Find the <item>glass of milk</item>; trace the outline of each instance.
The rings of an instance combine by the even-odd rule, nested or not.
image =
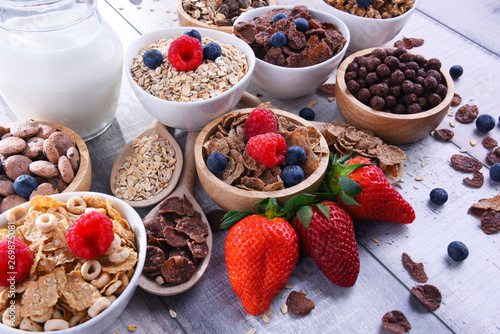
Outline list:
[[[117,34],[102,19],[97,10],[97,0],[0,0],[0,95],[9,107],[19,119],[30,119],[55,122],[73,130],[85,140],[93,138],[105,131],[115,117],[121,83],[123,56],[123,48]]]

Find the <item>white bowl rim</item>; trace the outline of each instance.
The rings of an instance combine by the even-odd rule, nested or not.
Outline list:
[[[363,21],[373,21],[373,22],[377,21],[386,22],[397,21],[411,13],[415,10],[417,3],[420,0],[414,0],[414,3],[412,7],[404,13],[395,17],[389,18],[381,18],[383,19],[371,18],[363,17],[343,11],[332,6],[328,4],[322,0],[315,0],[321,2],[330,7],[335,12],[341,13],[341,15],[346,15],[352,17],[354,17]]]
[[[226,96],[230,94],[237,88],[245,83],[245,81],[250,79],[254,71],[256,58],[253,51],[249,45],[243,42],[243,47],[245,51],[238,47],[236,48],[244,53],[247,58],[248,70],[245,74],[233,87],[217,96],[207,99],[199,101],[190,101],[186,102],[172,101],[165,100],[150,94],[137,84],[132,77],[130,69],[131,67],[132,61],[136,54],[132,54],[132,49],[137,49],[134,47],[139,46],[138,51],[146,42],[139,42],[145,39],[148,40],[151,36],[174,31],[179,31],[179,36],[185,31],[191,29],[198,30],[202,36],[207,36],[219,42],[219,40],[210,34],[221,36],[230,36],[229,38],[235,38],[239,40],[236,36],[220,31],[208,28],[179,26],[180,27],[172,27],[154,30],[141,35],[131,42],[126,52],[124,59],[124,70],[130,84],[135,86],[140,91],[142,96],[149,96],[160,103],[164,103],[170,106],[197,106],[204,105],[209,102],[215,101],[226,98]],[[232,44],[227,42],[220,42],[226,44]]]
[[[135,290],[138,285],[138,281],[141,276],[146,256],[146,232],[143,224],[137,224],[137,226],[142,232],[143,239],[141,244],[145,245],[138,252],[138,260],[136,264],[134,273],[127,287],[119,297],[106,309],[95,317],[90,319],[79,325],[63,330],[58,331],[58,333],[75,333],[80,332],[90,326],[99,323],[101,320],[110,315],[111,311],[118,307],[118,304],[114,304],[123,296],[127,296],[132,294],[132,290]],[[126,211],[137,219],[142,222],[142,220],[138,213],[129,205],[123,201],[113,196],[102,193],[87,191],[77,192],[62,193],[48,196],[57,200],[65,201],[74,196],[83,196],[87,195],[100,197],[105,200],[111,200],[112,203],[118,203],[125,208]],[[29,333],[28,331],[24,331],[16,328],[12,328],[1,324],[1,326],[4,326],[13,333]],[[7,224],[7,216],[10,210],[8,210],[0,215],[0,226],[5,226],[1,223],[4,219]],[[129,223],[131,217],[126,217],[122,209],[113,205],[113,208],[117,210]],[[29,201],[19,205],[21,207],[29,207]],[[133,233],[136,237],[136,244],[140,243],[137,233]]]
[[[265,66],[269,66],[270,68],[277,69],[284,71],[305,72],[325,65],[338,59],[338,58],[348,47],[350,43],[350,33],[349,29],[345,23],[339,18],[329,13],[321,11],[317,9],[312,8],[308,8],[308,10],[311,14],[318,13],[329,16],[334,19],[339,21],[338,23],[329,21],[337,26],[338,29],[339,24],[347,33],[347,37],[342,33],[346,41],[342,49],[336,54],[330,58],[320,63],[304,67],[288,67],[271,64],[260,59],[255,56],[255,62]],[[249,21],[247,20],[239,19],[247,13],[252,13],[256,14],[259,12],[269,11],[273,9],[292,9],[297,6],[267,6],[263,7],[260,7],[244,13],[239,16],[235,21],[233,25],[233,31],[236,24],[240,22]]]

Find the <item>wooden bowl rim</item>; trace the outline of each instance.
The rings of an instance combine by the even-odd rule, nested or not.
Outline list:
[[[366,56],[376,49],[398,49],[394,47],[375,47],[361,50],[352,54],[343,61],[340,65],[337,72],[336,81],[337,91],[340,91],[360,109],[374,116],[388,119],[405,120],[423,119],[433,115],[438,114],[450,106],[454,93],[454,83],[450,75],[444,70],[443,65],[439,71],[446,81],[447,87],[447,94],[440,104],[433,108],[416,114],[395,114],[376,110],[364,104],[351,94],[346,85],[345,80],[345,74],[347,66],[358,56]],[[414,55],[421,55],[427,60],[430,58],[411,50],[406,51]]]
[[[209,171],[203,158],[203,151],[202,147],[205,139],[217,130],[216,125],[227,115],[233,113],[249,113],[255,108],[246,108],[233,111],[223,115],[215,119],[202,129],[196,140],[195,147],[195,161],[196,165],[208,180],[217,186],[233,193],[238,196],[257,199],[269,197],[279,198],[289,196],[295,193],[300,193],[300,191],[310,186],[325,174],[328,166],[329,149],[326,140],[318,129],[306,120],[296,115],[286,111],[274,108],[267,108],[276,114],[291,119],[296,123],[301,125],[314,127],[320,133],[320,144],[322,148],[320,156],[321,158],[318,168],[307,178],[300,183],[292,187],[274,191],[245,190],[228,184],[221,180]]]

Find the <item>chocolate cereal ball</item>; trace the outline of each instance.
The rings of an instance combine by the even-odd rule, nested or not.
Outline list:
[[[396,57],[392,56],[389,56],[385,58],[384,63],[385,64],[392,70],[398,69],[399,67],[399,61]]]
[[[379,96],[375,96],[371,99],[370,104],[371,108],[381,111],[384,110],[385,106],[385,99]]]
[[[368,71],[366,67],[360,67],[358,70],[358,78],[360,78],[365,79],[367,74],[368,74]]]
[[[423,84],[424,90],[431,91],[438,87],[438,82],[436,78],[432,76],[428,76],[424,79]]]
[[[361,88],[358,93],[357,95],[358,101],[359,99],[362,103],[367,104],[369,103],[372,97],[370,90],[366,88]]]
[[[396,97],[392,96],[393,95],[389,95],[385,97],[385,107],[392,110],[397,105],[397,101]]]
[[[409,105],[407,110],[409,114],[414,114],[422,112],[422,108],[419,103],[414,103],[410,105]]]
[[[382,77],[382,79],[390,77],[391,73],[391,71],[389,67],[386,64],[382,64],[377,67],[376,72],[381,79]]]
[[[377,58],[370,58],[366,66],[369,72],[373,72],[376,71],[377,67],[381,64],[381,61]]]
[[[439,84],[437,88],[435,89],[435,93],[438,94],[443,100],[446,96],[448,91],[447,92],[447,87],[442,84]]]
[[[358,82],[354,80],[351,80],[347,82],[347,89],[353,94],[357,93],[358,92],[360,88]]]
[[[431,93],[427,99],[428,105],[432,108],[440,104],[442,100],[440,96],[439,95],[435,93]]]
[[[413,93],[414,89],[414,84],[413,82],[409,80],[406,80],[401,84],[403,92],[407,94],[412,93]]]
[[[390,81],[392,85],[397,85],[401,84],[405,80],[405,76],[403,72],[401,70],[397,69],[395,70],[394,70],[390,76]]]
[[[375,72],[370,72],[372,73],[368,73],[365,79],[368,86],[371,86],[376,84],[380,82],[380,78],[378,76]]]
[[[350,71],[345,74],[345,78],[346,82],[351,81],[349,80],[354,80],[358,79],[358,75],[357,71]]]
[[[400,103],[396,105],[397,106],[392,109],[392,111],[393,113],[398,114],[402,114],[406,113],[406,107],[402,104]]]
[[[440,60],[436,58],[431,58],[425,63],[424,67],[427,71],[431,69],[433,69],[439,71],[442,65]]]

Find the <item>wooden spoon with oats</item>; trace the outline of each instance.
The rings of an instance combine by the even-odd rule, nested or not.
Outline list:
[[[118,155],[112,168],[110,179],[110,185],[113,195],[123,200],[131,206],[137,208],[146,207],[156,204],[166,198],[175,188],[180,177],[183,166],[183,153],[175,139],[163,124],[155,119],[152,124],[127,144]]]

